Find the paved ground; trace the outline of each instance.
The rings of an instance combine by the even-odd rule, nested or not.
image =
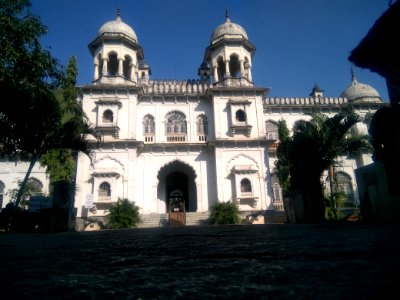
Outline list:
[[[400,275],[400,225],[370,225],[355,223],[321,225],[240,225],[142,229],[50,234],[20,234],[0,233],[0,299],[381,299],[390,294],[386,299],[399,299]]]

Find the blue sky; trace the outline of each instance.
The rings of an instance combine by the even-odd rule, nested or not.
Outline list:
[[[203,60],[205,48],[209,45],[212,31],[225,20],[225,10],[228,6],[231,21],[244,27],[251,41],[257,48],[253,61],[253,79],[256,85],[271,88],[270,97],[303,97],[308,96],[315,82],[325,91],[325,96],[337,97],[350,83],[350,63],[347,58],[375,22],[388,7],[389,0],[200,0],[67,0],[31,0],[33,13],[40,16],[43,22],[48,28],[48,33],[43,39],[43,43],[62,64],[66,65],[72,55],[77,56],[79,72],[78,85],[89,83],[93,80],[93,61],[87,46],[95,37],[102,24],[115,18],[118,5],[120,6],[122,20],[133,28],[144,51],[144,55],[152,70],[152,79],[190,79],[197,78],[197,70]],[[354,68],[358,81],[369,84],[376,88],[384,100],[388,100],[386,85],[384,79],[377,74],[366,69]]]

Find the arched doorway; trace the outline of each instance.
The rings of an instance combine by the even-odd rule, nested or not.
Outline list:
[[[160,204],[165,205],[164,211],[168,213],[176,211],[185,212],[197,212],[197,189],[195,181],[196,174],[192,167],[187,164],[177,160],[175,160],[170,163],[162,167],[158,173],[158,179],[159,181],[157,189],[157,198],[161,200]]]

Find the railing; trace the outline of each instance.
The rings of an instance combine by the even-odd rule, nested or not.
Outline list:
[[[172,142],[179,143],[186,142],[186,135],[167,135],[167,142]]]
[[[207,139],[206,135],[199,135],[198,137],[198,141],[203,142],[207,141]]]
[[[241,197],[239,198],[253,198],[253,193],[251,192],[241,192]]]
[[[273,203],[273,204],[275,211],[284,211],[284,208],[283,201],[276,201],[274,202]]]
[[[154,141],[154,135],[145,135],[144,138],[145,143],[153,143]]]

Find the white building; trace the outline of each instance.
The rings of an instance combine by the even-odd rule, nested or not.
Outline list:
[[[219,201],[235,201],[242,212],[283,211],[282,197],[275,171],[276,151],[278,142],[277,121],[284,119],[290,129],[299,118],[306,118],[305,112],[318,111],[328,114],[335,114],[350,102],[361,115],[371,114],[382,105],[378,92],[370,86],[359,83],[354,77],[349,87],[337,98],[324,97],[322,90],[316,86],[308,98],[268,98],[269,89],[255,86],[252,77],[252,60],[255,50],[244,29],[231,21],[229,17],[213,31],[196,80],[151,80],[151,67],[145,62],[143,50],[133,29],[122,21],[119,12],[115,20],[105,23],[89,46],[93,58],[94,70],[94,79],[92,83],[81,87],[80,99],[84,110],[90,120],[104,134],[104,141],[100,148],[95,150],[93,165],[83,153],[79,155],[77,173],[77,190],[75,201],[78,218],[105,216],[111,204],[116,202],[119,197],[134,201],[141,209],[142,214],[165,214],[175,207],[176,202],[183,202],[181,209],[187,212],[207,212],[211,205]],[[371,156],[361,155],[356,159],[343,158],[343,164],[338,173],[351,201],[358,201],[354,169],[371,162]],[[87,199],[93,199],[93,207],[87,209]],[[366,131],[366,126],[361,124],[356,130]]]

